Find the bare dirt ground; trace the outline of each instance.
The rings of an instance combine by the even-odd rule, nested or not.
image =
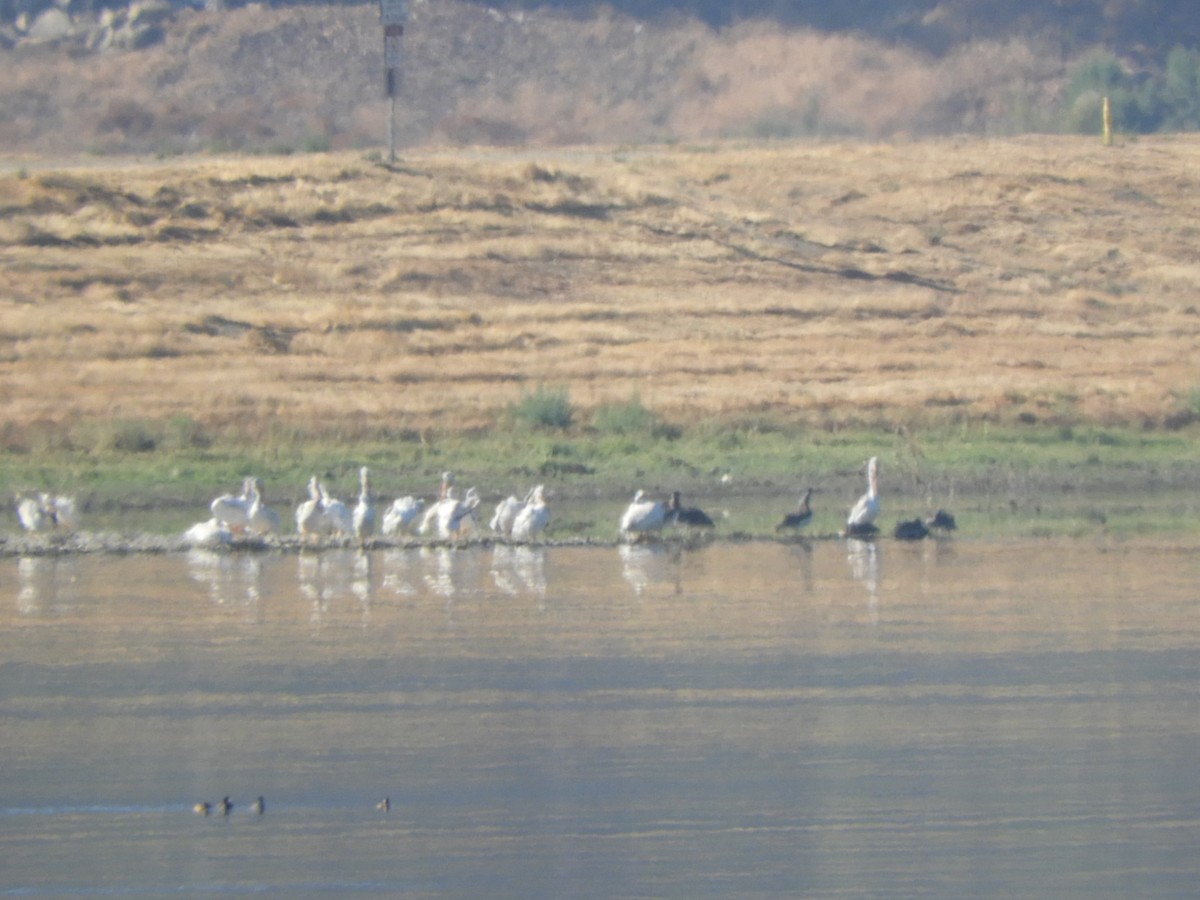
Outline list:
[[[8,161],[0,181],[0,379],[4,439],[10,443],[96,421],[189,419],[214,430],[251,435],[274,424],[346,437],[382,429],[469,429],[494,424],[508,406],[539,385],[565,388],[581,411],[635,397],[673,422],[778,420],[834,427],[985,421],[1169,425],[1188,420],[1198,386],[1200,138],[1153,138],[1106,148],[1093,138],[1039,138],[871,143],[725,144],[663,147],[410,152],[392,169],[354,153],[283,157],[189,157],[166,160]]]

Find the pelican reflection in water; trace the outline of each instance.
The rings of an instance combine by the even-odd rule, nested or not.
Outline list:
[[[23,615],[35,615],[41,613],[66,611],[70,604],[70,587],[76,580],[76,560],[72,555],[20,556],[17,561],[17,575],[18,579],[17,606],[18,612]]]
[[[262,586],[264,557],[256,553],[242,554],[215,551],[201,547],[192,547],[186,555],[189,578],[207,589],[210,601],[216,605],[241,605],[256,610],[262,595]]]
[[[869,615],[872,625],[878,622],[878,602],[880,583],[880,567],[879,550],[876,541],[848,537],[846,541],[847,557],[853,579],[862,583],[867,590]]]
[[[547,587],[545,571],[545,548],[532,546],[497,544],[492,548],[492,559],[491,574],[496,587],[503,593],[514,596],[532,594],[540,597],[546,594]]]
[[[646,543],[618,544],[617,549],[622,568],[622,576],[639,597],[652,588],[668,585],[675,594],[682,590],[681,579],[681,550],[662,543]]]

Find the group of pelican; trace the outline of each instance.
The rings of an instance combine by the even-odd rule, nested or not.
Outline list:
[[[664,526],[673,524],[691,527],[712,527],[714,523],[706,513],[697,508],[683,506],[680,491],[674,491],[667,501],[656,501],[648,498],[645,491],[639,489],[620,519],[619,534],[624,541],[635,541],[660,531]],[[879,464],[877,457],[871,457],[866,465],[867,489],[848,512],[844,534],[849,537],[867,537],[879,533],[876,524],[881,509],[878,480]],[[898,523],[893,533],[897,539],[910,540],[924,538],[935,530],[949,531],[956,528],[954,517],[942,509],[925,520],[919,518]],[[788,513],[776,527],[776,532],[797,531],[808,525],[814,517],[811,502],[813,488],[807,488],[795,511]]]
[[[873,536],[879,532],[876,524],[881,508],[878,484],[878,457],[871,457],[867,464],[867,490],[852,507],[848,516],[845,533],[849,537]],[[919,540],[929,536],[934,531],[948,531],[956,529],[956,521],[950,513],[939,509],[935,514],[925,519],[916,518],[899,522],[893,530],[893,537],[902,540]]]
[[[305,542],[331,538],[365,542],[376,535],[418,534],[447,540],[465,537],[479,528],[478,511],[482,498],[474,486],[459,497],[452,472],[443,472],[437,498],[428,505],[422,497],[406,496],[396,499],[380,513],[371,490],[369,466],[362,466],[359,471],[360,492],[353,508],[333,495],[316,474],[309,479],[306,499],[294,509],[296,532]],[[265,537],[281,533],[281,517],[267,505],[262,478],[246,477],[240,494],[226,493],[214,499],[209,506],[210,518],[189,528],[183,536],[190,545],[204,547],[227,544],[239,537]],[[521,541],[535,540],[547,526],[550,518],[543,485],[534,486],[521,501],[512,495],[500,503],[490,526],[495,533]]]
[[[73,532],[79,529],[79,518],[75,497],[63,495],[53,495],[43,492],[36,493],[18,493],[15,498],[17,517],[24,530],[31,532]]]
[[[412,495],[396,499],[379,513],[371,490],[370,469],[363,465],[359,471],[360,492],[353,508],[333,495],[316,474],[307,483],[307,498],[294,509],[296,533],[306,542],[329,538],[365,542],[378,533],[387,536],[413,533],[448,540],[460,539],[479,529],[480,494],[474,486],[459,497],[452,472],[443,472],[436,500],[430,503]],[[239,537],[263,538],[281,533],[281,515],[268,505],[263,479],[252,475],[243,481],[241,492],[221,494],[209,503],[210,518],[191,526],[183,536],[191,546],[205,547],[227,544]],[[654,500],[640,488],[619,519],[618,534],[624,541],[638,541],[670,525],[693,529],[714,527],[713,519],[699,508],[684,505],[679,491],[674,491],[664,500]],[[544,485],[538,484],[522,496],[510,495],[499,501],[488,526],[493,534],[523,543],[537,540],[551,521]],[[77,530],[78,520],[74,498],[40,493],[17,495],[17,516],[28,531]],[[878,457],[871,457],[866,464],[867,490],[849,510],[844,533],[851,538],[878,534],[876,523],[881,510]],[[940,509],[933,517],[899,522],[893,533],[899,539],[921,539],[934,530],[954,530],[954,517]],[[812,488],[807,488],[794,512],[786,514],[775,530],[798,531],[813,521]]]

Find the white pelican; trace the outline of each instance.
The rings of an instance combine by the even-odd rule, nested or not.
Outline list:
[[[32,532],[40,532],[49,530],[54,527],[54,519],[49,495],[42,493],[36,496],[24,496],[18,492],[16,496],[16,509],[19,521],[25,530]]]
[[[425,509],[424,499],[407,496],[395,500],[389,508],[383,513],[381,530],[383,535],[390,535],[411,530],[416,519]]]
[[[417,531],[422,535],[427,534],[432,527],[436,527],[443,516],[451,514],[446,510],[451,510],[458,505],[454,487],[455,477],[451,471],[444,471],[442,475],[437,500],[427,508]]]
[[[634,539],[639,536],[660,530],[665,522],[667,511],[663,503],[646,499],[644,490],[639,489],[620,520],[620,535],[626,539]]]
[[[868,490],[857,502],[851,510],[847,520],[847,534],[854,534],[873,533],[875,529],[874,522],[880,512],[880,504],[878,490],[878,462],[877,457],[872,457],[868,462],[867,470],[868,484]]]
[[[22,527],[31,532],[39,532],[55,530],[70,531],[77,530],[79,524],[75,498],[67,496],[52,496],[44,492],[33,495],[17,494],[15,498],[17,515]]]
[[[348,507],[340,500],[334,497],[323,484],[318,483],[318,487],[321,498],[321,502],[323,530],[328,533],[336,533],[341,537],[350,537],[354,532],[354,528],[352,515]]]
[[[418,530],[420,534],[426,535],[433,527],[439,537],[445,539],[455,536],[477,522],[476,510],[481,500],[475,487],[470,488],[461,500],[457,498],[455,491],[455,476],[451,471],[443,472],[438,500],[426,509]]]
[[[462,500],[452,505],[441,505],[438,521],[438,535],[444,538],[460,537],[477,525],[476,510],[480,503],[480,498],[476,489],[472,487],[467,490]]]
[[[666,506],[666,521],[673,524],[691,527],[714,527],[714,522],[705,512],[697,508],[681,506],[681,492],[674,491]]]
[[[278,534],[281,529],[281,520],[278,512],[266,505],[265,490],[263,479],[254,476],[249,482],[251,503],[248,513],[248,531],[258,535]]]
[[[801,529],[810,523],[813,517],[813,512],[810,505],[810,500],[814,489],[808,488],[799,504],[797,511],[786,515],[781,523],[776,527],[776,531],[788,529]]]
[[[530,498],[516,517],[511,528],[511,535],[513,539],[521,541],[533,540],[547,527],[550,517],[549,510],[544,497],[544,485],[537,485],[532,490]]]
[[[353,511],[352,522],[355,536],[358,540],[362,541],[372,536],[375,532],[377,512],[371,501],[369,482],[369,468],[363,465],[360,469],[360,491],[358,502]]]
[[[511,536],[514,523],[521,512],[530,501],[532,497],[532,489],[523,500],[511,495],[498,503],[488,527],[495,533],[507,536]]]
[[[209,506],[212,516],[225,524],[234,532],[240,532],[246,530],[249,524],[249,513],[251,502],[250,496],[252,479],[248,478],[243,482],[241,495],[226,493],[214,499]]]
[[[313,475],[310,479],[308,486],[309,499],[299,504],[295,512],[295,519],[298,533],[305,538],[320,536],[323,532],[323,521],[321,501],[321,491],[317,477]]]
[[[438,499],[440,501],[448,499],[455,483],[455,477],[452,471],[446,471],[442,473]]]
[[[51,512],[56,529],[60,530],[73,531],[77,530],[79,526],[79,518],[75,498],[68,496],[59,495],[52,498],[51,503]]]
[[[197,523],[188,528],[184,534],[184,540],[190,547],[210,549],[231,543],[233,539],[233,534],[227,524],[214,517],[206,521]]]

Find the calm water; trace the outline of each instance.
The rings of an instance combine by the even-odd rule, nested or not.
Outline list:
[[[340,551],[311,554],[81,556],[0,560],[0,897],[214,895],[481,897],[1195,897],[1200,880],[1200,565],[1193,547],[1089,541],[720,543],[702,549],[590,548]],[[229,817],[193,815],[192,803],[229,795],[236,805]],[[256,817],[248,806],[261,793],[268,811]]]

